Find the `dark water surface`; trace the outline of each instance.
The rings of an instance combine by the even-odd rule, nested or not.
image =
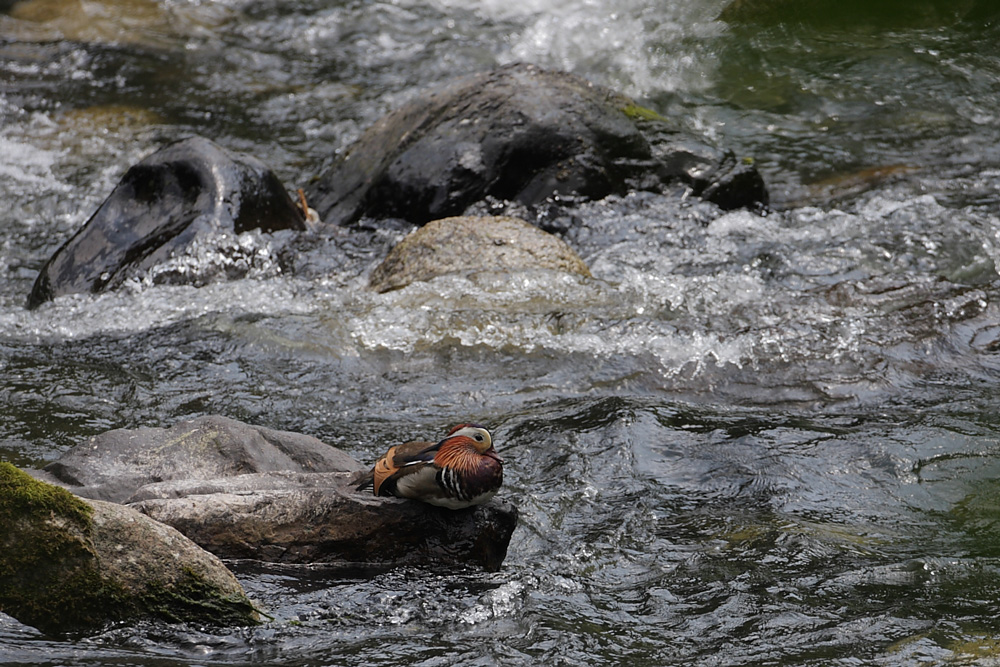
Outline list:
[[[590,2],[216,2],[131,0],[79,3],[16,2],[0,20],[0,458],[28,468],[44,465],[87,436],[113,428],[163,425],[209,413],[314,435],[366,461],[400,439],[434,437],[457,421],[489,424],[509,470],[503,492],[523,517],[500,573],[426,568],[373,571],[232,564],[249,593],[274,619],[259,627],[224,630],[153,623],[112,628],[94,636],[50,639],[0,614],[0,663],[7,665],[719,665],[1000,664],[1000,217],[1000,32],[985,21],[907,21],[906,27],[878,24],[728,26],[715,20],[724,2]],[[757,159],[771,189],[775,207],[767,217],[644,193],[582,205],[565,237],[592,267],[592,281],[551,274],[449,276],[380,296],[364,290],[368,272],[406,231],[351,231],[305,248],[291,271],[278,254],[281,240],[257,234],[211,240],[174,268],[207,278],[202,288],[135,281],[116,294],[67,296],[30,313],[22,305],[42,261],[93,213],[127,167],[166,141],[197,132],[270,163],[290,187],[302,184],[380,115],[439,80],[517,60],[566,69],[625,91],[695,133]],[[247,279],[219,282],[235,256],[248,258]]]

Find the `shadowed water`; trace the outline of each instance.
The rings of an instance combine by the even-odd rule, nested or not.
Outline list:
[[[993,664],[1000,639],[1000,433],[998,280],[1000,51],[995,27],[955,22],[926,26],[728,26],[714,20],[723,3],[693,0],[662,7],[637,3],[209,3],[107,2],[83,21],[41,13],[27,1],[0,15],[0,202],[0,460],[40,467],[89,435],[120,427],[163,426],[206,413],[312,434],[366,462],[400,439],[435,437],[460,420],[487,424],[507,465],[503,496],[517,505],[522,517],[502,570],[294,568],[232,562],[243,585],[271,618],[259,627],[222,629],[141,622],[84,637],[48,638],[0,613],[0,663],[14,665],[346,664],[489,665]],[[368,274],[409,226],[333,232],[304,241],[255,233],[206,239],[191,254],[113,294],[67,296],[28,313],[23,302],[43,261],[96,209],[126,168],[165,141],[195,132],[262,158],[294,188],[383,113],[438,80],[516,60],[567,69],[626,91],[691,130],[758,160],[776,204],[766,217],[648,193],[521,214],[561,233],[591,267],[594,279],[543,272],[508,275],[483,269],[377,295],[365,289]],[[168,284],[179,273],[204,287]]]

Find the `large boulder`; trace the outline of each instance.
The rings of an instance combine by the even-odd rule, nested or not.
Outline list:
[[[97,629],[110,622],[152,617],[178,622],[245,625],[257,622],[257,613],[238,582],[219,560],[174,530],[130,508],[100,501],[83,501],[61,488],[40,482],[7,463],[0,463],[0,610],[26,624],[54,633]]]
[[[416,224],[456,215],[488,196],[533,205],[555,195],[597,199],[638,189],[659,190],[678,183],[725,208],[758,205],[768,200],[764,182],[752,164],[681,133],[663,118],[627,97],[570,74],[519,64],[454,80],[421,96],[374,123],[309,189],[309,203],[326,223],[350,225],[362,217],[401,218]]]
[[[207,139],[193,137],[164,147],[130,168],[112,193],[82,228],[54,253],[41,269],[27,301],[27,308],[33,308],[57,296],[70,293],[100,292],[115,288],[130,277],[141,277],[152,268],[187,250],[199,237],[214,233],[240,234],[252,230],[271,232],[285,229],[306,230],[305,218],[275,174],[259,160],[225,150]]]
[[[69,450],[44,468],[54,481],[68,485],[77,495],[114,502],[127,502],[137,490],[149,484],[174,480],[186,481],[207,480],[242,474],[273,471],[358,473],[363,467],[349,455],[310,436],[245,424],[222,416],[205,416],[164,428],[117,429],[94,436]]]
[[[386,259],[372,272],[369,285],[379,293],[403,287],[415,281],[429,280],[436,276],[463,271],[520,271],[534,269],[545,269],[566,272],[589,277],[589,269],[576,252],[561,239],[517,218],[501,216],[472,217],[466,216],[433,221],[411,233],[392,249]]]
[[[365,467],[345,453],[310,436],[251,426],[224,417],[206,416],[166,428],[121,429],[98,435],[75,447],[37,474],[84,497],[121,502],[181,532],[200,546],[223,558],[246,558],[285,563],[367,563],[385,565],[439,562],[473,564],[495,571],[501,565],[518,518],[515,507],[496,499],[485,505],[458,511],[444,510],[414,501],[372,496],[371,491],[357,491],[353,485]]]

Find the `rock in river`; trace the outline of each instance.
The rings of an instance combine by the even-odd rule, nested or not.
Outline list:
[[[383,262],[374,270],[370,279],[370,286],[377,291],[383,292],[402,287],[415,281],[428,280],[436,276],[454,272],[491,270],[514,271],[529,269],[546,269],[567,272],[587,277],[591,275],[585,263],[571,247],[556,236],[545,232],[522,220],[513,217],[463,216],[434,221],[412,232],[393,248]]]
[[[205,549],[224,558],[241,558],[284,563],[355,563],[389,565],[442,563],[478,565],[490,571],[498,570],[506,556],[507,546],[516,524],[517,512],[510,504],[496,499],[475,508],[453,511],[410,500],[378,497],[354,490],[352,473],[260,473],[200,482],[175,482],[150,485],[137,491],[129,505],[155,519],[175,527]]]
[[[285,229],[305,230],[304,218],[275,174],[257,159],[227,151],[205,138],[193,137],[164,147],[130,168],[112,193],[82,228],[51,256],[41,269],[27,301],[27,308],[33,308],[61,294],[103,291],[117,287],[130,276],[138,276],[182,251],[200,235],[212,232],[242,233],[251,230],[273,231]]]
[[[725,209],[765,205],[769,195],[753,162],[708,145],[625,96],[567,73],[547,71],[530,65],[513,65],[445,83],[378,121],[309,187],[309,202],[327,224],[350,225],[362,217],[397,218],[416,224],[463,214],[471,206],[491,199],[533,205],[556,196],[588,200],[638,190],[690,192]],[[305,218],[275,174],[257,159],[227,151],[204,138],[194,137],[167,146],[134,165],[86,224],[43,264],[26,302],[29,309],[62,294],[107,291],[130,279],[202,284],[221,277],[233,278],[279,270],[283,262],[269,250],[236,242],[230,237],[252,231],[307,230]]]
[[[367,215],[374,218],[401,218],[416,224],[456,215],[487,196],[533,205],[557,194],[596,199],[637,189],[659,190],[676,183],[726,209],[767,203],[767,193],[762,179],[753,164],[682,133],[668,121],[629,98],[568,73],[547,71],[531,65],[518,64],[454,80],[421,96],[374,123],[310,188],[308,201],[326,223],[348,225]]]
[[[358,473],[364,468],[347,454],[310,436],[249,425],[225,417],[211,416],[178,423],[169,428],[116,429],[93,437],[69,450],[44,469],[54,480],[67,485],[79,496],[121,503],[126,502],[139,489],[153,483],[175,481],[188,483],[198,480],[210,480],[244,474],[281,471]]]
[[[22,622],[52,633],[94,630],[110,622],[146,617],[214,624],[253,624],[258,616],[239,583],[218,558],[195,545],[177,531],[128,507],[105,502],[81,500],[59,487],[38,481],[8,463],[0,463],[0,610]]]
[[[351,481],[365,468],[350,456],[309,436],[248,425],[223,417],[211,416],[177,424],[169,429],[149,428],[109,431],[75,447],[41,473],[43,478],[62,484],[81,496],[122,502],[159,521],[172,526],[204,548],[223,558],[246,558],[285,563],[360,563],[390,565],[436,562],[475,564],[494,571],[501,566],[518,516],[513,506],[496,499],[482,506],[458,511],[443,510],[419,502],[379,497],[354,490]]]

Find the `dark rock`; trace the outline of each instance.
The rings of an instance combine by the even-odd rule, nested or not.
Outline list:
[[[61,488],[37,481],[8,463],[0,463],[0,611],[46,632],[93,631],[108,623],[152,616],[174,622],[248,625],[257,622],[257,615],[239,583],[218,558],[200,548],[177,531],[130,508],[98,501],[83,501]]]
[[[130,276],[136,276],[180,253],[200,235],[210,232],[231,232],[237,234],[256,229],[268,232],[286,229],[304,230],[306,226],[302,215],[275,174],[255,158],[230,152],[201,137],[193,137],[165,147],[130,168],[112,193],[85,225],[58,250],[42,267],[27,301],[29,309],[57,296],[70,293],[100,292],[117,287]]]
[[[320,472],[338,471],[356,474],[363,467],[347,454],[310,436],[249,425],[220,416],[207,416],[176,424],[168,429],[148,428],[114,430],[95,436],[71,449],[43,469],[57,481],[70,486],[77,495],[115,502],[126,502],[137,489],[151,483],[173,480],[205,480],[247,473],[271,471]]]
[[[511,217],[479,217],[465,216],[433,221],[411,233],[392,249],[386,258],[373,272],[370,279],[370,286],[377,291],[382,292],[403,287],[415,281],[428,280],[436,276],[463,271],[519,271],[533,269],[546,269],[567,272],[589,277],[589,269],[576,252],[561,239],[545,232],[522,220]]]
[[[596,199],[637,189],[660,189],[675,183],[685,184],[691,191],[729,208],[767,203],[764,182],[752,164],[683,136],[661,117],[624,96],[567,73],[545,71],[530,65],[512,65],[487,73],[462,78],[435,89],[379,120],[325,172],[309,190],[309,203],[326,223],[349,225],[362,217],[401,218],[417,224],[461,214],[468,206],[488,196],[532,205],[555,195]]]
[[[354,490],[352,483],[365,468],[350,456],[309,436],[246,425],[224,417],[208,416],[163,429],[115,430],[95,437],[74,448],[39,474],[44,478],[64,485],[81,496],[122,502],[176,529],[204,548],[223,558],[246,558],[285,563],[340,563],[407,564],[437,562],[477,564],[493,571],[501,565],[518,516],[514,507],[495,499],[486,505],[459,511],[443,510],[420,502],[381,497]]]

